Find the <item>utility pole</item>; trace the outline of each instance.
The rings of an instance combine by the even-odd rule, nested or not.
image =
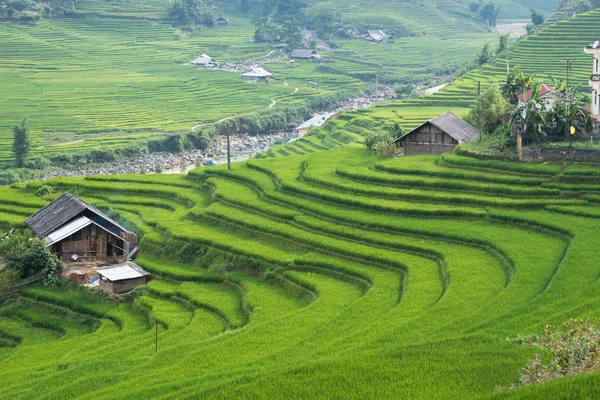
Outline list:
[[[231,166],[230,149],[230,130],[226,127],[226,134],[227,152],[227,160],[228,170],[231,170]]]
[[[480,96],[481,92],[481,83],[482,82],[478,81],[478,96]]]
[[[570,127],[570,123],[569,119],[570,115],[570,80],[571,62],[571,58],[567,56],[566,63],[566,91],[565,95],[566,107],[566,112],[565,135],[565,139],[569,137]]]
[[[155,351],[157,354],[158,350],[158,326],[156,318],[155,320]]]

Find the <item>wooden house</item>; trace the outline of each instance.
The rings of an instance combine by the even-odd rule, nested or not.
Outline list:
[[[58,258],[64,261],[76,260],[80,258],[87,258],[95,260],[117,259],[121,258],[128,259],[137,252],[138,239],[136,234],[129,231],[94,207],[88,204],[70,193],[65,193],[28,218],[25,222],[39,238],[46,238],[47,245]]]
[[[190,62],[190,63],[198,68],[213,68],[217,66],[215,59],[205,54],[202,54],[202,55]]]
[[[364,33],[363,37],[365,40],[375,42],[379,42],[383,43],[387,42],[387,35],[381,30],[368,30]]]
[[[242,78],[251,81],[269,81],[272,74],[264,69],[260,67],[253,67],[247,72],[241,75]]]
[[[116,294],[128,292],[138,286],[146,284],[149,274],[136,264],[130,261],[124,262],[126,263],[94,268],[96,272],[100,275],[99,284],[100,289],[110,293],[116,293]]]
[[[306,49],[296,49],[291,53],[290,57],[296,59],[302,59],[318,61],[322,59],[322,57],[318,54],[316,50]]]
[[[552,99],[552,98],[556,91],[555,89],[547,85],[541,83],[538,95],[538,96],[547,99]],[[525,102],[530,100],[533,90],[533,88],[530,88],[526,93],[522,93],[518,95],[518,99],[519,103],[525,103]]]
[[[215,21],[217,25],[228,25],[230,23],[229,19],[225,18],[226,17],[218,16]]]
[[[480,136],[479,131],[451,112],[442,115],[428,121],[404,135],[395,141],[397,147],[404,147],[404,155],[431,154],[440,154],[446,152],[452,152],[457,144],[472,142],[478,140]]]
[[[297,127],[296,130],[298,133],[299,137],[305,136],[311,128],[321,127],[322,126],[333,117],[337,114],[333,113],[327,113],[325,114],[317,115],[306,121],[302,124]]]

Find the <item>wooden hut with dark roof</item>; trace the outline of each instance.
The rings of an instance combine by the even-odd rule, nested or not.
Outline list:
[[[440,154],[446,152],[452,152],[457,144],[472,142],[478,140],[480,136],[480,132],[450,111],[442,115],[428,121],[399,138],[395,141],[396,147],[404,147],[404,155],[431,154]]]
[[[70,193],[65,193],[28,218],[25,222],[39,238],[46,238],[47,244],[58,257],[64,261],[74,260],[83,257],[98,260],[125,258],[129,260],[137,251],[138,239],[136,234],[129,231],[94,207],[88,204]]]

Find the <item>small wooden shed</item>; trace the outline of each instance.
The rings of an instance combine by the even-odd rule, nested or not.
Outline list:
[[[106,292],[119,294],[127,292],[141,285],[146,284],[149,274],[138,265],[130,261],[128,261],[122,264],[113,265],[102,267],[96,267],[95,270],[100,276],[99,283],[99,287]]]
[[[452,152],[457,144],[472,142],[478,140],[480,136],[480,132],[450,111],[442,115],[428,121],[404,135],[395,141],[396,147],[404,147],[404,155],[431,154],[440,154],[446,152]]]

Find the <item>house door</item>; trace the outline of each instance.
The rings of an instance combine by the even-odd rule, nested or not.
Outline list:
[[[107,243],[106,256],[108,257],[112,257],[114,251],[114,247],[113,245],[110,241],[108,242]]]
[[[56,255],[59,260],[62,259],[62,242],[58,242],[53,245],[53,251]]]

